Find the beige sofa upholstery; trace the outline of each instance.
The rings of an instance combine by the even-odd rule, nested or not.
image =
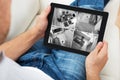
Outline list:
[[[7,40],[9,40],[23,32],[28,28],[33,20],[37,14],[40,8],[39,1],[40,0],[12,0],[12,14],[11,25],[9,34]]]
[[[120,58],[120,47],[119,43],[120,45],[119,36],[119,30],[117,26],[115,24],[116,20],[119,7],[120,1],[118,0],[111,0],[107,6],[106,5],[105,11],[109,12],[109,18],[106,30],[104,39],[107,41],[108,41],[109,45],[109,59],[107,64],[103,70],[101,74],[102,80],[120,80],[120,75],[119,77],[120,71],[120,62],[119,64]]]
[[[102,80],[120,80],[120,75],[119,77],[120,71],[120,47],[119,43],[120,45],[119,36],[119,29],[116,27],[115,22],[117,14],[118,8],[118,6],[120,2],[119,0],[111,0],[105,9],[105,11],[109,12],[110,16],[109,14],[109,19],[107,24],[107,28],[106,28],[104,40],[108,41],[109,45],[109,58],[108,62],[103,70],[102,69],[101,76]],[[10,32],[8,36],[8,40],[11,39],[17,35],[23,32],[30,27],[30,25],[34,22],[36,14],[39,12],[39,8],[40,10],[40,12],[48,6],[51,2],[55,2],[69,5],[73,0],[13,0],[12,9],[12,21],[11,28]]]

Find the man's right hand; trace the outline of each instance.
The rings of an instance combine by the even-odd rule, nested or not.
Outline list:
[[[107,42],[99,42],[95,49],[89,54],[86,60],[86,72],[87,80],[100,80],[100,76],[99,78],[100,74],[101,70],[102,70],[106,63],[108,59],[108,46]]]
[[[8,34],[10,25],[10,21],[11,9],[11,0],[0,0],[0,44],[2,44],[5,40]]]

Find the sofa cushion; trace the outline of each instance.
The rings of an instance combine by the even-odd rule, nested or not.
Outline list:
[[[10,31],[8,35],[7,40],[9,40],[13,38],[26,30],[27,28],[31,23],[33,19],[36,15],[38,12],[40,7],[39,6],[39,0],[12,0],[12,13],[11,24]]]
[[[102,80],[120,80],[120,75],[119,77],[120,71],[120,47],[119,43],[120,45],[119,38],[119,30],[117,26],[115,25],[117,17],[117,15],[119,7],[120,0],[110,0],[109,4],[106,6],[105,11],[109,12],[109,17],[107,27],[105,33],[104,40],[106,40],[109,44],[109,48],[108,50],[109,54],[109,58],[108,62],[104,68],[101,74]]]

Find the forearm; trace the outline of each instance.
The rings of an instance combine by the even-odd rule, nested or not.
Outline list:
[[[0,46],[0,50],[1,50],[5,51],[6,56],[14,60],[16,60],[28,50],[40,37],[37,36],[40,36],[38,32],[36,31],[34,30],[36,29],[30,29],[32,30],[28,30],[28,31],[24,33],[12,40],[3,44]],[[42,35],[41,36],[42,38]]]

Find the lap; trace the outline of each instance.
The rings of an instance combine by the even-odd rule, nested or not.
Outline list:
[[[86,80],[85,73],[86,75],[85,68],[85,61],[86,57],[82,55],[74,53],[64,51],[60,50],[54,50],[56,49],[52,50],[53,59],[58,68],[61,70],[62,74],[64,74],[64,76],[66,79],[67,80]]]
[[[84,56],[77,54],[64,51],[60,50],[50,49],[44,46],[43,43],[43,39],[40,40],[33,45],[29,51],[18,60],[18,63],[23,66],[29,66],[36,67],[43,71],[47,74],[54,78],[54,79],[59,80],[85,80],[85,56]]]

